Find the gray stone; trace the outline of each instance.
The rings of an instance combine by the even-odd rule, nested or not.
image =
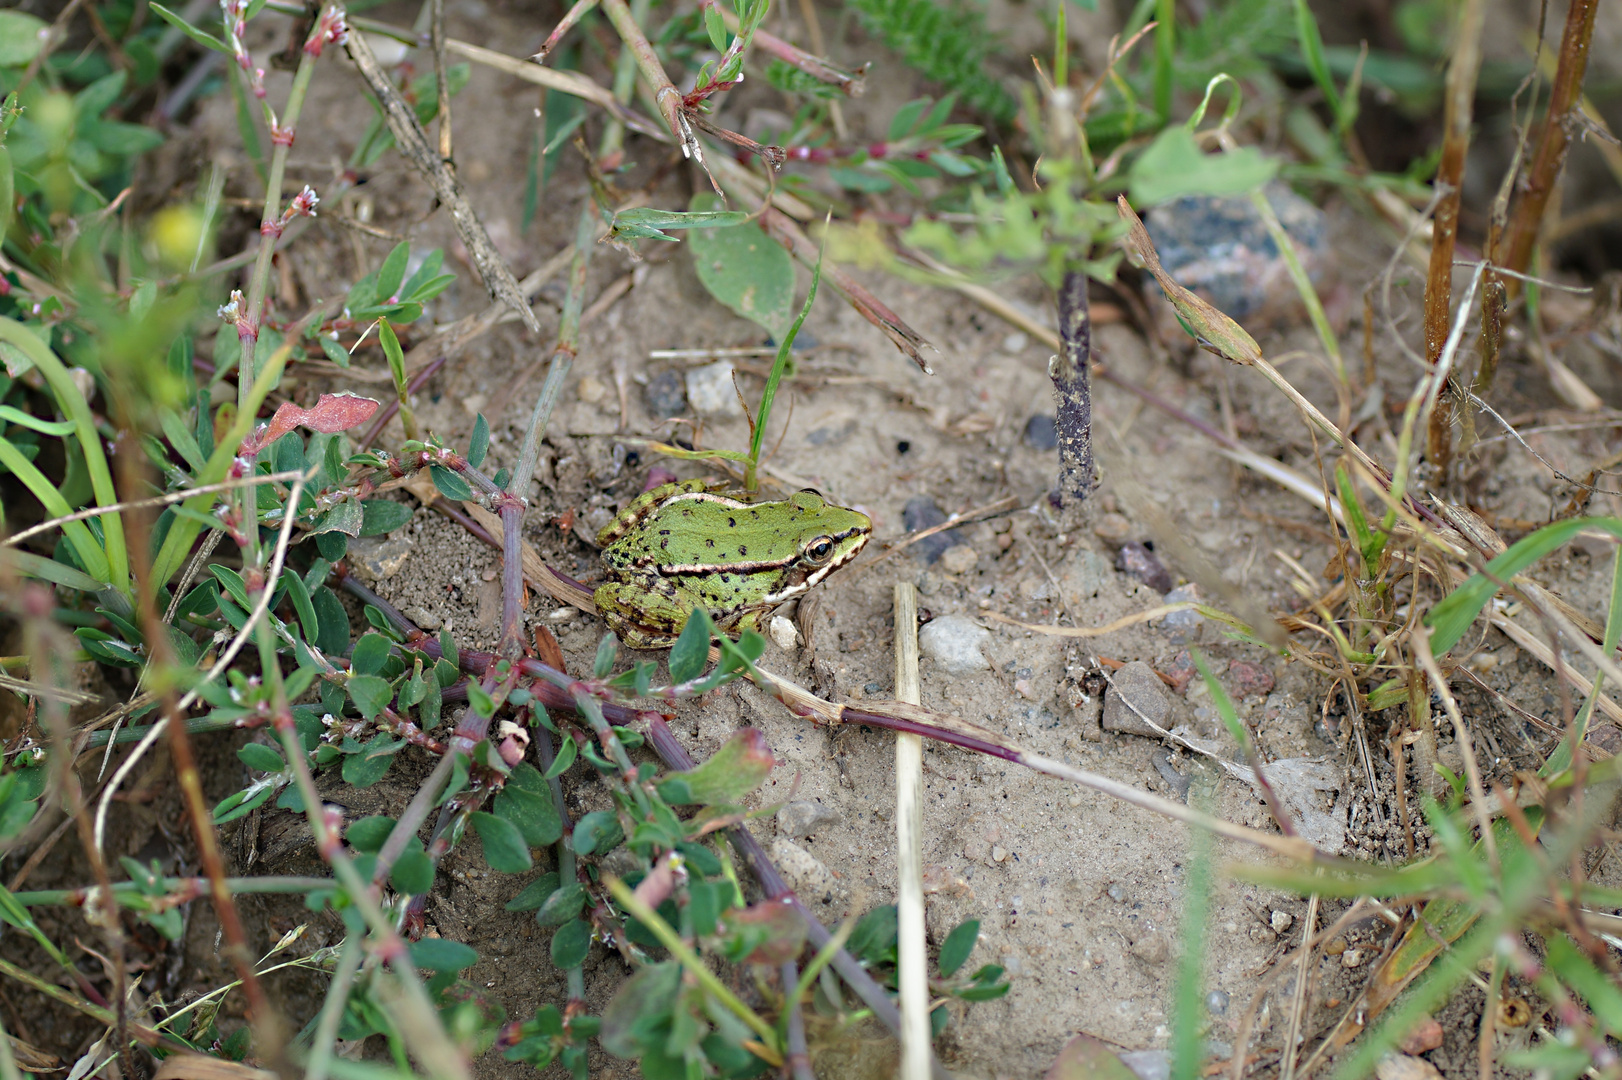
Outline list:
[[[701,415],[718,415],[738,408],[738,400],[733,383],[734,366],[731,361],[724,360],[687,371],[685,379],[687,401],[694,411]]]
[[[1024,431],[1024,438],[1027,445],[1036,451],[1050,451],[1056,449],[1058,442],[1056,428],[1055,417],[1045,414],[1035,414],[1029,418]]]
[[[1206,621],[1196,609],[1186,609],[1168,614],[1161,623],[1162,629],[1169,635],[1172,644],[1186,644],[1199,641]],[[1185,602],[1203,602],[1204,598],[1197,584],[1189,583],[1165,593],[1163,600],[1167,605]]]
[[[367,581],[378,581],[391,578],[403,568],[414,550],[414,543],[409,535],[401,532],[392,535],[351,538],[348,543],[348,563],[357,576]]]
[[[919,495],[909,499],[903,508],[903,527],[910,533],[918,532],[945,522],[948,515],[928,496]],[[927,564],[934,564],[948,548],[961,541],[954,534],[957,530],[944,530],[923,539],[911,546],[912,555]]]
[[[813,834],[822,826],[836,824],[842,819],[837,810],[812,800],[798,800],[784,804],[776,813],[778,830],[781,835],[794,839],[802,838]]]
[[[686,409],[686,397],[684,383],[681,375],[674,371],[666,371],[652,378],[644,388],[644,397],[647,407],[652,415],[659,418],[669,418],[680,414]]]
[[[1160,734],[1150,723],[1169,731],[1173,703],[1164,685],[1151,667],[1143,661],[1133,661],[1111,675],[1111,684],[1106,692],[1101,725],[1107,730],[1158,738]]]
[[[936,618],[919,631],[919,642],[922,653],[932,658],[947,674],[960,674],[989,669],[990,665],[982,651],[982,647],[990,638],[990,632],[964,616],[949,615]]]

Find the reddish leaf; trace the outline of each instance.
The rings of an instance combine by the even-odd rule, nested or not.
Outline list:
[[[242,454],[252,454],[272,444],[279,438],[297,427],[303,426],[320,433],[331,434],[351,429],[365,423],[380,408],[377,401],[346,392],[338,394],[322,394],[313,408],[303,409],[288,401],[279,407],[268,424],[244,439],[241,450]]]

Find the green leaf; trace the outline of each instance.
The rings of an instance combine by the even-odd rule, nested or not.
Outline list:
[[[716,4],[706,4],[702,7],[705,26],[710,42],[717,52],[725,52],[728,41],[727,34],[723,18]]]
[[[378,270],[375,287],[377,303],[388,303],[396,301],[409,259],[409,242],[401,241],[391,251]]]
[[[544,778],[550,780],[562,775],[573,763],[577,755],[577,744],[573,738],[565,736],[562,740],[559,751],[552,765],[545,771]]]
[[[559,875],[556,871],[550,871],[537,878],[504,906],[507,911],[526,911],[539,909],[558,887]]]
[[[0,67],[21,67],[31,63],[43,45],[42,33],[47,29],[47,24],[36,16],[15,10],[0,10]],[[154,4],[154,8],[163,14],[162,10]]]
[[[697,678],[702,672],[707,662],[710,642],[714,634],[713,623],[704,608],[696,608],[691,614],[669,655],[669,667],[672,683],[685,683]]]
[[[379,852],[396,825],[395,818],[378,815],[359,819],[349,825],[345,832],[345,839],[356,851],[369,854],[375,854]]]
[[[375,675],[362,674],[352,676],[347,683],[347,690],[356,707],[366,719],[372,719],[389,703],[393,695],[391,685],[387,680]]]
[[[412,518],[414,511],[412,507],[404,503],[386,499],[368,499],[361,502],[362,518],[358,536],[373,536],[391,532],[405,525]]]
[[[755,728],[741,728],[708,759],[693,769],[675,774],[659,786],[661,796],[674,803],[678,794],[687,796],[681,801],[713,805],[739,805],[747,794],[763,782],[775,763],[761,730]],[[673,786],[667,790],[670,780],[680,780],[686,790],[678,793]]]
[[[475,424],[471,435],[467,457],[469,465],[474,468],[479,468],[485,459],[488,448],[489,438],[489,424],[481,411],[476,417]]]
[[[951,931],[941,945],[938,961],[938,971],[942,977],[949,977],[959,970],[969,957],[978,941],[980,925],[978,920],[970,919],[960,924]]]
[[[425,852],[416,848],[408,848],[397,859],[391,870],[390,879],[396,890],[404,895],[424,895],[432,890],[434,878],[434,864]]]
[[[542,795],[509,785],[494,800],[494,813],[514,826],[530,847],[542,847],[556,842],[562,836],[562,823],[549,793]]]
[[[539,906],[535,920],[542,925],[560,925],[577,917],[589,898],[584,886],[577,881],[572,881],[553,889]]]
[[[392,651],[392,641],[382,634],[368,631],[356,644],[351,656],[351,669],[357,675],[376,675],[381,672]]]
[[[760,325],[777,340],[783,339],[794,316],[794,271],[791,256],[752,222],[727,228],[715,227],[696,228],[689,237],[695,270],[708,292],[735,313]],[[690,205],[696,212],[708,212],[721,203],[711,192],[695,195]]]
[[[269,746],[257,743],[247,743],[238,749],[237,754],[240,760],[250,768],[263,772],[278,773],[287,768],[287,763],[280,753]]]
[[[618,641],[614,634],[611,632],[604,635],[600,641],[594,661],[594,674],[596,678],[604,678],[612,672],[615,659],[617,653]]]
[[[1622,519],[1597,517],[1568,519],[1544,527],[1524,537],[1488,563],[1484,573],[1475,574],[1433,608],[1423,621],[1433,628],[1430,647],[1439,658],[1462,638],[1478,614],[1498,591],[1497,581],[1508,581],[1525,570],[1533,563],[1563,546],[1581,530],[1590,529],[1607,532],[1622,539]]]
[[[917,125],[920,118],[931,103],[930,98],[919,98],[905,104],[896,111],[889,126],[887,138],[891,141],[897,141],[910,134]]]
[[[403,393],[407,383],[404,362],[403,350],[389,320],[385,317],[379,319],[379,336],[397,392]]]
[[[457,501],[471,500],[474,496],[471,487],[456,473],[440,465],[434,465],[429,468],[432,479],[437,489],[450,500]]]
[[[357,787],[367,787],[377,782],[385,775],[398,751],[406,745],[404,739],[395,739],[383,732],[367,742],[361,752],[346,755],[342,767],[342,775],[345,781]]]
[[[518,829],[511,823],[493,814],[480,811],[472,814],[473,823],[482,843],[486,862],[494,870],[505,873],[518,873],[531,869],[533,862],[529,849]]]
[[[590,924],[579,919],[563,924],[555,933],[551,945],[551,959],[555,966],[563,970],[580,966],[588,954],[591,942],[592,932]]]
[[[311,598],[319,623],[320,632],[315,644],[322,652],[331,655],[340,655],[348,650],[351,639],[348,613],[331,588],[322,585],[313,590]]]
[[[1216,154],[1205,154],[1200,149],[1194,135],[1180,124],[1165,129],[1134,161],[1128,173],[1130,198],[1135,207],[1151,207],[1188,195],[1227,196],[1243,194],[1260,188],[1277,173],[1280,163],[1278,159],[1268,157],[1253,146]]]
[[[605,853],[618,843],[622,834],[615,815],[609,811],[594,811],[583,816],[576,825],[572,837],[573,845],[578,855],[589,855],[595,853]]]
[[[477,952],[465,944],[442,938],[424,938],[409,944],[410,959],[417,967],[438,972],[457,972],[472,966],[479,960]]]

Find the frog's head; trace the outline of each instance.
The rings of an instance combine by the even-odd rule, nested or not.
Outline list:
[[[871,519],[859,511],[829,503],[818,491],[807,488],[796,493],[787,501],[797,553],[796,568],[803,577],[794,591],[801,592],[812,587],[835,570],[852,560],[868,542],[872,529]]]

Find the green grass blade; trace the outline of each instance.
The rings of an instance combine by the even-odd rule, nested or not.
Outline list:
[[[17,477],[40,502],[47,515],[53,518],[67,516],[73,512],[54,484],[8,440],[0,437],[0,464]],[[98,581],[97,590],[111,584],[111,574],[105,551],[82,520],[63,524],[63,531],[77,556],[89,575]]]
[[[1484,573],[1477,573],[1433,608],[1424,621],[1433,628],[1431,647],[1436,656],[1442,655],[1462,638],[1475,618],[1498,591],[1500,581],[1507,582],[1535,562],[1561,547],[1583,529],[1597,529],[1622,539],[1622,518],[1578,518],[1552,523],[1522,538],[1486,565]]]
[[[25,325],[9,318],[0,317],[0,338],[20,349],[32,360],[49,385],[58,405],[73,423],[83,454],[95,498],[99,506],[110,506],[118,501],[110,471],[88,402],[79,391],[67,367],[38,335]],[[127,597],[132,594],[122,517],[115,511],[102,516],[105,545],[106,582]]]

